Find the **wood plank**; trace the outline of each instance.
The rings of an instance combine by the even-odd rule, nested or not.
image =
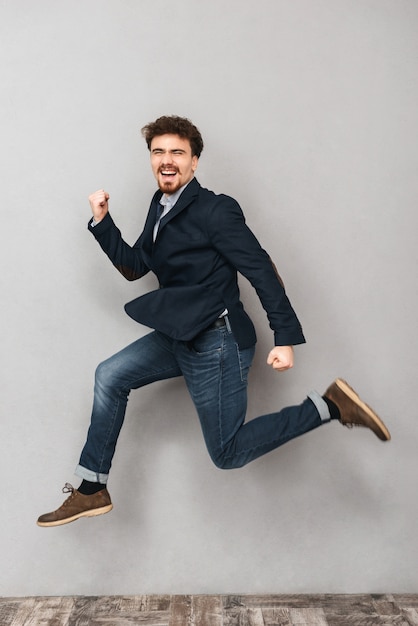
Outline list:
[[[290,614],[290,610],[287,608],[263,608],[262,613],[264,621],[265,626],[292,626]]]
[[[367,615],[359,613],[353,613],[349,615],[327,614],[327,622],[328,626],[390,626],[409,626],[408,622],[406,621],[404,617],[400,615],[396,616],[385,616],[374,614]]]
[[[324,610],[326,616],[330,613],[334,613],[344,615],[349,615],[353,613],[356,613],[368,615],[376,612],[375,606],[371,595],[363,594],[345,594],[347,595],[337,594],[334,595],[328,594],[323,596],[320,605]],[[379,596],[375,596],[376,601],[385,599],[384,595]]]
[[[393,594],[392,596],[394,600],[400,607],[413,608],[418,608],[418,594]]]
[[[0,624],[3,626],[10,626],[18,609],[22,602],[22,598],[5,598],[0,600]]]
[[[263,610],[259,608],[235,607],[231,607],[225,611],[223,619],[221,623],[222,626],[266,626]],[[273,626],[277,626],[276,621]]]
[[[418,626],[418,610],[414,608],[404,608],[406,609],[402,609],[402,615],[406,618],[408,626]]]
[[[328,625],[323,608],[301,608],[295,609],[291,608],[289,612],[292,626],[328,626]]]
[[[374,607],[377,614],[386,616],[397,615],[401,615],[401,610],[399,606],[395,601],[392,595],[386,594],[382,596],[378,596],[372,595],[372,603]]]
[[[223,626],[223,608],[220,596],[214,596],[198,595],[196,596],[192,596],[192,619],[191,623],[197,626]]]
[[[245,606],[244,601],[246,597],[234,597],[230,596],[224,608],[224,619],[223,626],[292,626],[289,609],[281,607],[279,608],[265,608],[264,604],[268,603],[265,596],[263,606],[259,607],[251,606]]]
[[[11,626],[45,626],[60,626],[63,624],[67,624],[74,605],[74,601],[72,597],[43,597],[41,598],[31,598],[24,600],[15,614],[11,622]]]
[[[246,595],[227,595],[223,596],[223,602],[225,607],[232,605],[240,605],[248,607],[277,608],[282,607],[286,608],[288,607],[313,608],[317,607],[322,608],[328,596],[324,595],[290,594],[250,594]]]
[[[89,626],[90,622],[94,615],[96,601],[97,597],[90,597],[78,596],[74,598],[74,602],[73,609],[69,617],[68,626]]]
[[[150,626],[168,626],[170,605],[169,596],[114,596],[83,598],[77,598],[68,626],[118,626],[129,626],[133,624],[146,624]]]
[[[171,597],[169,626],[183,626],[187,625],[191,623],[192,603],[191,596],[181,595],[177,595]]]
[[[387,597],[383,595],[372,597],[371,595],[355,594],[356,595],[339,596],[330,596],[325,599],[324,598],[323,609],[328,620],[332,614],[333,618],[338,615],[347,617],[354,614],[368,616],[375,615],[378,613],[377,606],[381,605],[382,609],[389,606],[389,602],[387,602]],[[393,611],[392,606],[389,611]]]
[[[168,626],[169,622],[169,618],[170,602],[161,602],[161,596],[113,596],[96,600],[94,614],[90,619],[89,626],[129,626],[143,624],[149,626]]]
[[[368,612],[373,611],[372,596],[367,594],[264,594],[256,595],[251,594],[247,595],[227,595],[223,596],[223,601],[225,608],[232,604],[241,605],[249,607],[276,608],[282,607],[303,608],[331,608],[338,607],[339,610],[350,610],[354,607],[360,607],[360,611],[365,610],[369,607]],[[377,599],[387,597],[383,595],[373,597]]]

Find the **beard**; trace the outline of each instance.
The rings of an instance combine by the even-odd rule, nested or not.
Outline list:
[[[181,179],[178,169],[174,169],[169,167],[162,167],[158,174],[157,180],[159,188],[163,193],[171,194],[178,190],[182,186]],[[166,174],[166,175],[163,174],[164,170],[166,172],[174,172],[170,175]]]
[[[160,180],[159,178],[158,183],[159,189],[164,193],[168,194],[172,194],[176,192],[182,186],[181,182],[174,180],[173,181],[169,180]]]

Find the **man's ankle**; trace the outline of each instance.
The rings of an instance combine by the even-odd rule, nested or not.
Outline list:
[[[78,492],[82,494],[83,495],[92,495],[106,488],[106,485],[101,483],[95,482],[91,482],[83,479],[83,480],[78,489]]]
[[[330,414],[330,418],[331,420],[335,419],[340,420],[341,418],[340,412],[338,406],[331,400],[326,396],[323,396],[323,399],[326,403],[328,407]]]

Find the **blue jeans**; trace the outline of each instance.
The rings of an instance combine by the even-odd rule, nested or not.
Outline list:
[[[93,482],[106,483],[120,430],[123,424],[127,402],[130,391],[160,380],[183,376],[197,411],[206,445],[211,458],[217,467],[225,469],[237,468],[330,420],[328,409],[322,398],[315,391],[300,405],[291,407],[245,422],[247,406],[247,384],[248,374],[254,355],[254,347],[240,350],[235,342],[227,321],[226,326],[205,331],[192,342],[176,341],[159,332],[155,331],[138,340],[99,365],[96,372],[93,409],[89,431],[76,471],[76,475]]]

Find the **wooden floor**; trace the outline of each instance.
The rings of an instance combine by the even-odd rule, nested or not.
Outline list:
[[[196,595],[172,596],[166,595],[87,597],[54,597],[0,598],[0,626],[125,626],[129,625],[152,626],[353,626],[391,625],[418,626],[418,595],[386,595]]]

